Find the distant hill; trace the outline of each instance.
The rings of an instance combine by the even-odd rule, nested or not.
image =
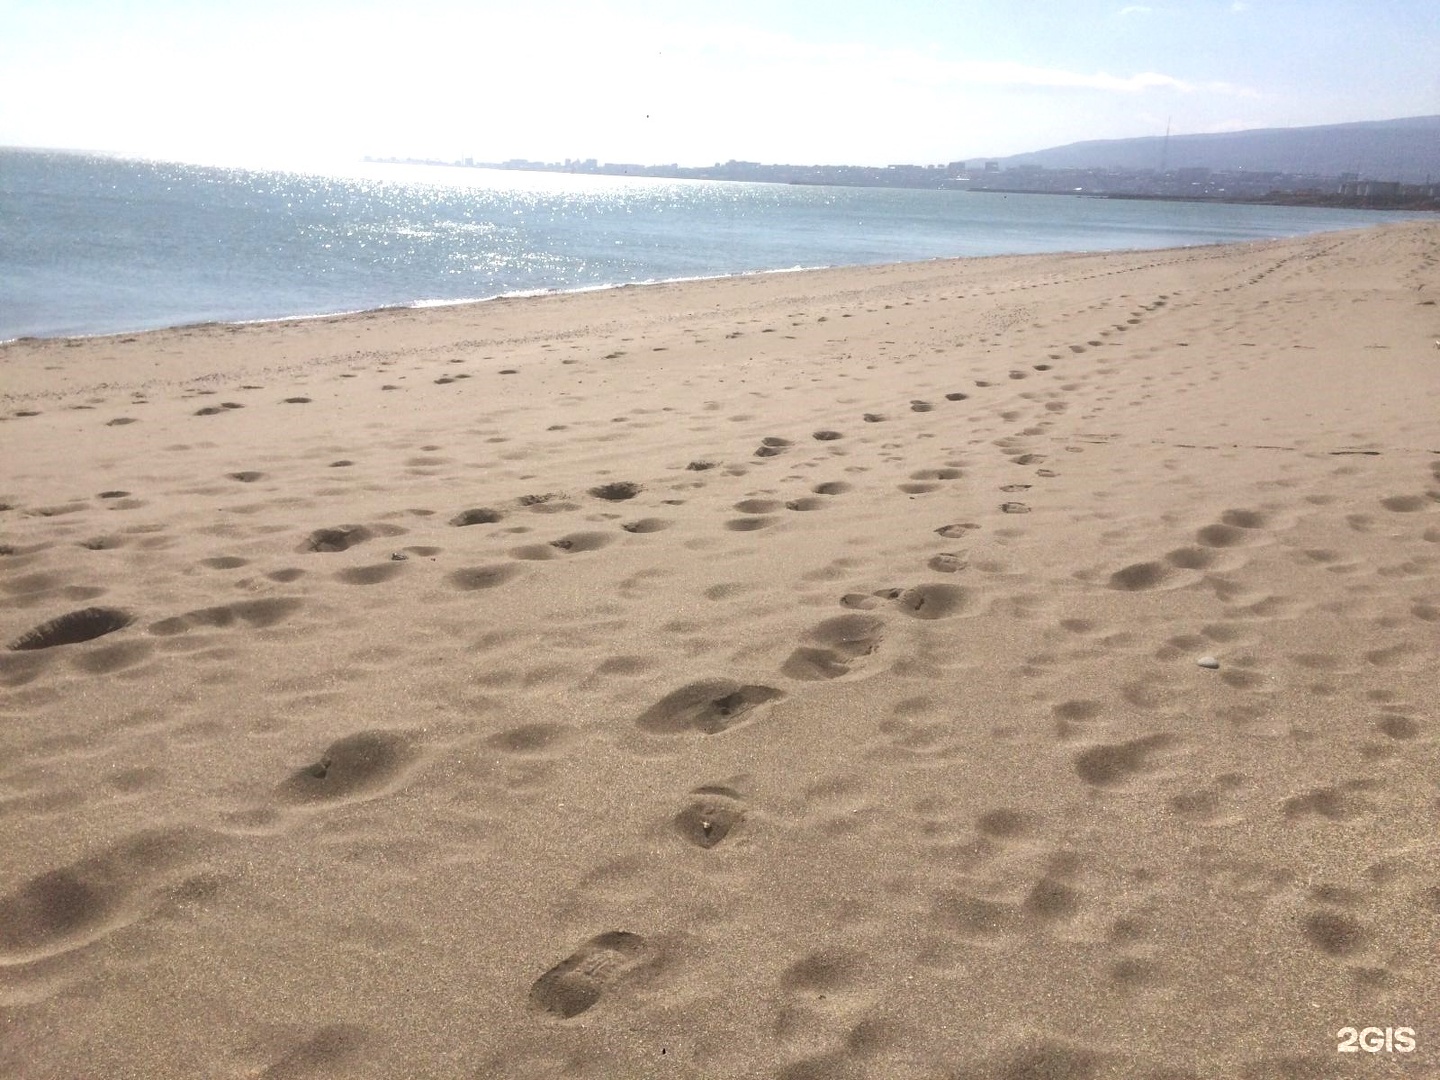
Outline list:
[[[1162,136],[1114,140],[1087,141],[999,159],[1004,169],[1027,165],[1049,168],[1116,169],[1201,168],[1334,176],[1356,172],[1363,178],[1421,183],[1429,179],[1440,180],[1440,115],[1389,120],[1294,128],[1258,129],[1230,133],[1173,135],[1167,140]]]

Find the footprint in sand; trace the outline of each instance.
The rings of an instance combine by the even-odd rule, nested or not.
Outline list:
[[[638,717],[635,723],[643,730],[658,734],[679,734],[689,731],[697,731],[707,735],[718,734],[738,725],[754,708],[785,697],[783,691],[765,685],[740,683],[730,679],[706,679],[687,684],[665,696]]]
[[[341,552],[379,536],[392,536],[402,534],[405,530],[397,526],[384,526],[372,528],[359,525],[343,525],[335,527],[314,530],[297,550],[302,553],[328,553]]]
[[[1082,736],[1086,730],[1086,725],[1101,714],[1103,707],[1100,702],[1086,699],[1068,699],[1053,706],[1051,712],[1055,720],[1055,728],[1056,736],[1063,741]]]
[[[976,595],[975,591],[951,584],[926,583],[907,589],[895,597],[896,603],[904,613],[916,619],[931,620],[946,618],[961,614],[974,606]]]
[[[936,491],[941,485],[937,482],[962,478],[964,474],[960,469],[951,467],[916,470],[909,475],[909,482],[898,485],[898,490],[908,494],[921,494]]]
[[[792,445],[791,441],[783,438],[775,437],[767,437],[761,440],[762,444],[755,452],[756,457],[772,457],[777,456]]]
[[[1038,817],[1030,812],[1003,807],[981,813],[976,820],[976,828],[983,836],[999,841],[1019,839],[1031,834],[1035,831],[1039,823]]]
[[[157,893],[179,869],[203,852],[210,842],[204,834],[192,829],[170,828],[138,832],[96,854],[26,880],[0,900],[0,965],[29,962],[75,950],[143,917]]]
[[[758,517],[750,517],[727,520],[723,525],[727,530],[740,532],[757,531],[766,527],[773,523],[774,518]]]
[[[781,667],[781,672],[791,678],[806,681],[816,681],[836,678],[848,674],[857,661],[875,652],[880,645],[884,624],[879,617],[859,614],[847,614],[822,621],[806,637],[816,644],[798,647]]]
[[[326,1024],[313,1028],[313,1033],[297,1042],[294,1036],[280,1035],[273,1037],[273,1048],[267,1053],[257,1053],[257,1057],[274,1057],[273,1062],[259,1075],[266,1080],[285,1077],[354,1075],[362,1070],[361,1063],[368,1036],[366,1029],[358,1025]]]
[[[1029,1038],[1018,1048],[976,1060],[974,1069],[955,1074],[955,1080],[979,1080],[983,1078],[997,1078],[1001,1080],[1039,1080],[1096,1077],[1110,1071],[1115,1061],[1114,1055],[1083,1046],[1076,1046],[1046,1038]],[[1245,1074],[1251,1076],[1279,1075],[1278,1071],[1255,1071]],[[1182,1071],[1170,1075],[1177,1077],[1192,1077],[1197,1074]],[[1158,1072],[1148,1072],[1144,1075],[1161,1076]]]
[[[689,804],[675,816],[672,824],[678,835],[689,843],[704,849],[714,848],[728,837],[743,821],[745,813],[744,803],[736,791],[726,786],[703,786],[691,790]]]
[[[1163,732],[1120,743],[1096,745],[1081,752],[1074,759],[1075,770],[1086,783],[1101,787],[1117,786],[1152,768],[1151,755],[1175,745],[1177,738]]]
[[[374,537],[374,532],[363,526],[338,526],[334,528],[318,528],[300,545],[301,552],[343,552]]]
[[[393,579],[405,572],[404,560],[392,560],[392,561],[364,566],[346,568],[336,572],[334,578],[346,584],[367,586],[379,584]]]
[[[1143,591],[1158,588],[1173,583],[1176,576],[1175,566],[1157,561],[1148,561],[1127,566],[1111,574],[1108,580],[1109,588],[1121,591]]]
[[[1233,825],[1241,820],[1239,814],[1226,814],[1227,797],[1244,784],[1243,776],[1231,773],[1218,778],[1216,783],[1197,786],[1178,792],[1167,801],[1172,811],[1182,817],[1206,826]]]
[[[883,745],[877,747],[883,756],[890,757],[899,754],[916,761],[952,759],[957,750],[953,737],[954,727],[951,721],[943,718],[927,720],[907,712],[910,702],[901,702],[895,707],[893,715],[879,722],[876,727]]]
[[[299,806],[342,803],[375,798],[396,790],[421,757],[418,741],[410,732],[389,730],[370,730],[352,734],[329,744],[316,762],[299,768],[276,788],[276,795],[282,802]]]
[[[455,589],[468,592],[494,588],[504,584],[520,576],[523,571],[514,565],[491,565],[460,568],[446,575],[446,581]]]
[[[949,539],[962,537],[972,530],[981,528],[977,523],[958,523],[941,527],[935,530],[936,534]]]
[[[1336,786],[1319,787],[1285,800],[1282,807],[1287,817],[1319,816],[1332,821],[1342,821],[1351,820],[1375,812],[1375,803],[1364,794],[1380,787],[1379,782],[1361,779]]]
[[[481,524],[497,523],[502,520],[503,514],[498,511],[488,508],[474,508],[465,510],[450,519],[449,524],[458,527],[466,527]]]
[[[505,753],[521,756],[536,756],[550,754],[560,749],[570,741],[572,729],[563,723],[537,722],[518,726],[490,735],[484,740],[486,745]]]
[[[90,641],[123,629],[134,622],[135,616],[121,609],[106,607],[90,607],[56,617],[31,629],[9,644],[8,649],[12,651],[38,650]]]
[[[538,561],[550,559],[565,555],[597,550],[611,544],[616,539],[611,534],[591,531],[572,534],[545,544],[529,545],[510,550],[511,557],[522,560]]]
[[[200,559],[200,566],[206,567],[207,570],[237,570],[244,566],[249,566],[250,559],[242,559],[236,554],[220,554],[212,559]]]
[[[563,960],[539,977],[532,986],[529,996],[532,1008],[566,1020],[579,1015],[597,1004],[605,993],[619,986],[652,958],[652,949],[643,936],[625,931],[610,931],[591,938]]]
[[[604,484],[590,489],[589,494],[597,498],[608,501],[624,501],[633,498],[643,490],[640,484],[632,482],[623,481]]]
[[[782,985],[791,990],[822,995],[865,985],[868,966],[865,953],[851,948],[830,946],[812,950],[789,966],[781,976]]]
[[[1230,509],[1223,512],[1220,519],[1222,524],[1238,528],[1252,530],[1266,528],[1270,523],[1270,516],[1262,512],[1245,509]]]
[[[1429,505],[1434,505],[1431,501],[1421,496],[1413,495],[1397,495],[1384,498],[1380,500],[1383,507],[1391,512],[1400,513],[1410,513],[1422,511]]]
[[[520,505],[528,509],[533,513],[548,514],[566,512],[578,509],[577,505],[565,499],[560,492],[526,494],[515,501]],[[616,501],[627,497],[618,489],[612,492]]]
[[[1419,722],[1410,717],[1401,715],[1388,714],[1375,722],[1376,729],[1389,738],[1404,741],[1415,739],[1421,734],[1422,729]]]
[[[1364,927],[1359,921],[1341,912],[1324,910],[1312,913],[1304,921],[1303,934],[1311,944],[1328,955],[1342,957],[1361,951],[1366,946],[1367,936]]]
[[[1022,928],[1024,924],[1023,913],[1017,904],[973,895],[961,890],[949,890],[936,896],[931,909],[932,918],[945,929],[963,938],[974,939],[986,939],[1011,933]]]
[[[624,531],[634,534],[647,534],[662,531],[670,527],[671,523],[665,519],[650,517],[620,525]]]
[[[294,597],[267,597],[261,599],[242,601],[195,610],[150,624],[146,629],[151,635],[172,636],[196,628],[227,628],[243,622],[253,628],[264,628],[275,625],[292,615],[302,606],[303,601]]]
[[[1221,557],[1212,549],[1193,547],[1186,547],[1173,550],[1165,555],[1165,561],[1172,566],[1182,569],[1202,570],[1209,569],[1217,565]]]
[[[1081,891],[1051,876],[1043,876],[1035,882],[1027,894],[1022,905],[1024,911],[1032,919],[1043,923],[1058,922],[1070,918],[1080,910],[1084,899]]]
[[[1211,548],[1225,548],[1242,546],[1252,542],[1251,530],[1222,523],[1204,526],[1195,533],[1196,544]]]

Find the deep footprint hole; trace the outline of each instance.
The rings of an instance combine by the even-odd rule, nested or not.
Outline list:
[[[8,646],[11,651],[37,650],[89,641],[122,629],[134,622],[134,616],[122,609],[105,607],[90,607],[58,616],[28,631]]]
[[[594,497],[609,501],[622,501],[630,499],[639,494],[642,489],[639,484],[632,482],[613,482],[592,488],[589,493]]]

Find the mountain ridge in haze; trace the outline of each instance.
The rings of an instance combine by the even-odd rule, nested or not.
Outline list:
[[[1004,169],[1026,166],[1050,168],[1154,170],[1196,168],[1336,176],[1353,173],[1363,178],[1418,183],[1440,177],[1440,115],[1291,128],[1272,128],[1223,133],[1160,136],[1079,142],[997,159]]]

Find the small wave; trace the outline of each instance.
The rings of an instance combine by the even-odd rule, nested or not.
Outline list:
[[[512,300],[686,283],[807,272],[834,268],[823,264],[747,270],[730,273],[653,278],[631,281],[608,282],[561,288],[541,288],[509,290],[487,295],[452,298],[424,298],[381,305],[369,308],[351,308],[242,319],[214,320],[87,334],[83,333],[39,336],[25,335],[0,340],[0,346],[30,340],[84,340],[154,333],[211,326],[248,326],[325,320],[388,311],[437,309],[485,303],[497,300]]]

